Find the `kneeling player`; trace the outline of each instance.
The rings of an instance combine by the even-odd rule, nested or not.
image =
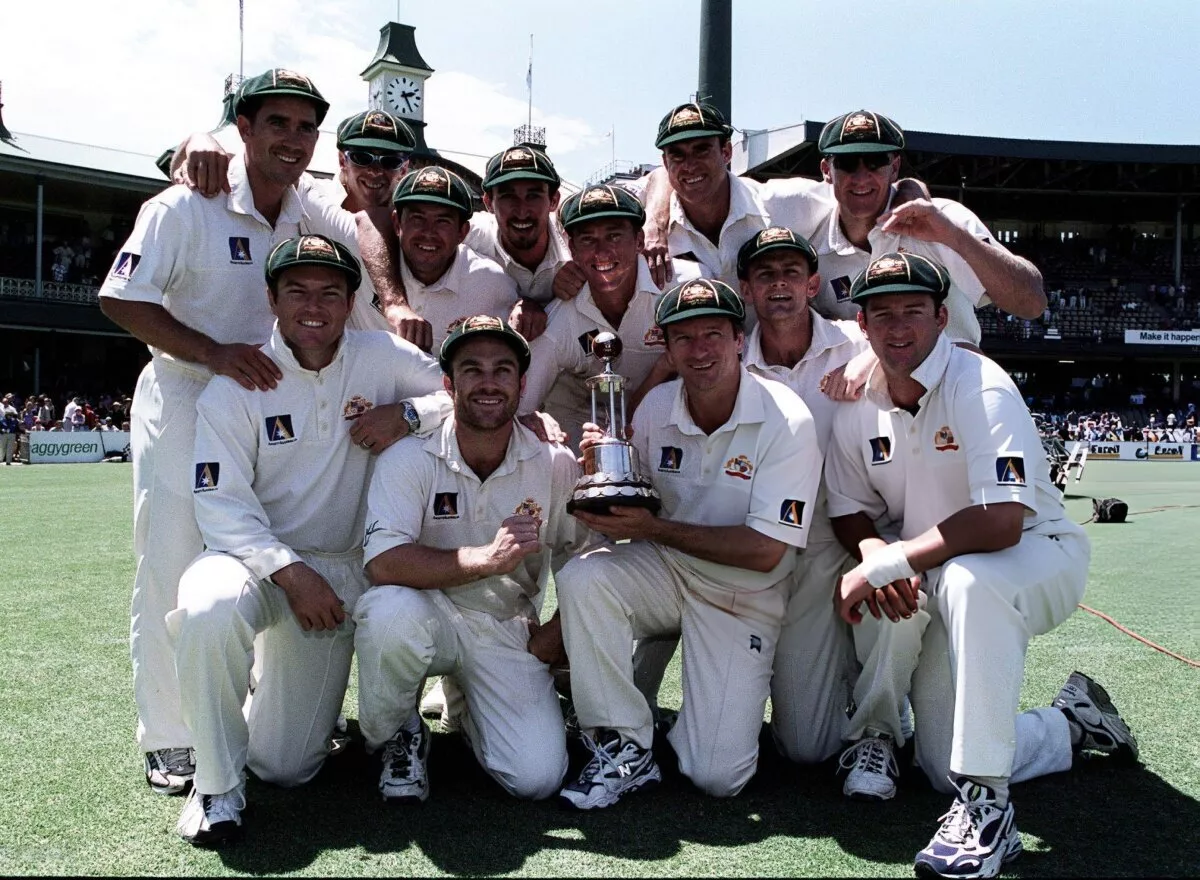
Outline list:
[[[427,759],[431,734],[413,705],[426,675],[453,675],[466,701],[461,726],[483,768],[511,794],[532,800],[556,792],[568,767],[563,720],[548,663],[562,660],[557,618],[539,628],[534,600],[588,532],[564,510],[580,472],[571,452],[563,447],[546,445],[514,420],[530,359],[527,342],[497,317],[470,317],[447,337],[439,355],[454,402],[454,415],[433,438],[399,443],[381,458],[369,491],[365,551],[370,588],[355,610],[361,726],[369,750],[384,749],[380,789],[386,800],[420,802],[428,797]]]
[[[411,430],[436,426],[449,409],[437,363],[411,345],[383,332],[342,332],[361,276],[357,261],[346,248],[322,236],[306,235],[281,242],[268,257],[266,275],[276,325],[263,351],[283,372],[275,389],[249,391],[223,375],[213,378],[198,399],[194,494],[196,515],[207,549],[189,565],[179,584],[178,607],[166,617],[174,642],[184,718],[195,738],[195,785],[177,826],[181,837],[194,844],[217,843],[241,829],[246,765],[265,781],[294,786],[310,780],[321,767],[346,688],[352,654],[352,626],[346,618],[364,587],[359,539],[364,517],[363,499],[375,451]],[[247,720],[243,715],[257,633],[262,633],[263,669]],[[409,393],[434,396],[401,402]]]
[[[861,625],[864,600],[875,618],[917,620],[923,631],[917,639],[891,640],[891,664],[912,669],[911,696],[917,720],[916,758],[935,786],[957,796],[939,831],[915,859],[918,874],[951,877],[992,877],[1021,851],[1008,784],[1069,768],[1074,750],[1091,749],[1136,760],[1137,744],[1099,684],[1074,672],[1051,707],[1016,714],[1029,638],[1050,631],[1071,616],[1085,588],[1091,547],[1082,529],[1066,516],[1032,420],[1011,378],[991,360],[951,344],[944,334],[949,279],[942,266],[918,254],[889,253],[872,262],[853,284],[852,299],[862,308],[858,320],[879,361],[860,400],[837,411],[826,469],[830,513],[838,539],[864,561],[843,577],[835,600],[844,619]],[[889,544],[880,538],[872,522],[885,515],[900,523],[900,541]]]

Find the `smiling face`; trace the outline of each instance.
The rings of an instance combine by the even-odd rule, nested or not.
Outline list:
[[[376,162],[364,167],[348,159],[345,151],[340,150],[338,154],[340,172],[339,179],[351,200],[347,208],[351,210],[361,210],[369,206],[384,206],[388,205],[396,185],[407,170],[407,163],[403,162],[394,170],[389,171]],[[356,150],[355,153],[366,153],[377,156],[385,155],[403,158],[398,151],[390,152],[379,150]]]
[[[296,266],[283,271],[269,295],[270,307],[278,320],[281,334],[301,365],[308,369],[320,369],[332,362],[353,302],[346,275],[337,269],[321,266]]]
[[[948,314],[945,304],[935,307],[932,295],[920,293],[897,293],[871,297],[863,305],[858,318],[861,327],[888,378],[907,378],[929,356],[936,344],[940,333],[946,325]]]
[[[619,218],[604,218],[574,225],[569,233],[572,258],[583,272],[593,295],[620,291],[633,292],[638,270],[638,258],[644,239],[642,230],[635,227],[632,221]]]
[[[460,424],[477,431],[492,431],[502,428],[511,422],[517,411],[524,384],[517,355],[507,343],[495,337],[485,335],[462,342],[454,352],[449,375],[445,378],[446,389],[453,396],[455,417]]]
[[[741,291],[744,299],[753,306],[760,321],[768,321],[791,317],[806,312],[809,301],[820,289],[820,276],[817,272],[810,275],[809,265],[803,254],[793,250],[776,250],[756,258],[749,265],[746,278],[741,280]]]
[[[825,180],[832,185],[835,198],[842,213],[857,220],[873,223],[886,208],[892,184],[898,179],[901,160],[899,154],[844,154],[839,157],[826,157],[821,160],[821,169]],[[868,166],[878,161],[883,163],[873,169]],[[838,166],[853,168],[853,170],[841,170]]]
[[[698,203],[719,198],[723,187],[727,186],[727,172],[726,167],[732,156],[731,143],[727,140],[723,143],[718,136],[683,140],[666,146],[662,151],[663,161],[673,190],[684,204]]]
[[[559,201],[559,192],[550,193],[550,184],[543,181],[527,180],[513,180],[493,186],[484,196],[485,205],[496,217],[501,243],[509,253],[531,250],[547,243],[550,231],[550,213],[557,209]]]
[[[317,111],[312,101],[297,97],[269,97],[263,100],[253,119],[243,116],[238,117],[237,126],[245,145],[246,164],[268,181],[282,186],[295,185],[311,160],[318,136]]]
[[[464,240],[469,230],[469,225],[457,209],[444,205],[428,202],[414,202],[400,206],[399,213],[393,212],[394,221],[405,260],[414,276],[424,284],[431,284],[447,271],[454,259],[458,245]]]
[[[668,361],[681,378],[687,391],[694,394],[730,387],[736,388],[740,381],[739,360],[744,344],[744,333],[735,327],[731,319],[719,315],[690,318],[666,325],[664,329]]]

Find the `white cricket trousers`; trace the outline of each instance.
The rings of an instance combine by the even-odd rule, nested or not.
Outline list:
[[[633,680],[633,641],[661,635],[680,634],[683,642],[682,675],[683,701],[679,718],[667,737],[678,756],[680,769],[698,788],[714,796],[735,796],[753,776],[758,762],[758,742],[771,680],[771,670],[780,624],[740,617],[706,600],[693,587],[696,576],[680,567],[670,555],[651,542],[636,542],[601,547],[570,560],[555,576],[565,644],[571,663],[572,696],[581,727],[588,732],[609,728],[646,749],[653,745],[653,722],[650,707]],[[783,608],[786,580],[756,595],[744,594],[748,603]]]
[[[842,750],[847,735],[848,713],[856,670],[851,627],[839,618],[832,600],[838,579],[851,558],[835,539],[811,546],[798,557],[797,567],[789,583],[790,595],[776,650],[770,687],[772,736],[781,755],[797,763],[818,763]],[[656,705],[662,679],[680,639],[673,635],[639,639],[634,654],[633,669],[636,686],[651,705]]]
[[[17,443],[18,435],[8,433],[0,434],[0,460],[3,460],[5,465],[11,465],[14,459],[14,455],[17,447]]]
[[[130,640],[134,692],[138,713],[137,740],[143,751],[192,746],[193,740],[181,713],[174,652],[166,631],[165,618],[176,607],[180,577],[189,564],[204,548],[193,507],[196,400],[208,382],[208,374],[187,365],[155,358],[142,370],[135,390],[131,412],[131,442],[134,496],[133,516],[136,569],[132,598]]]
[[[179,585],[179,607],[168,616],[168,627],[174,640],[183,715],[192,732],[196,758],[195,788],[202,794],[222,794],[238,784],[247,765],[262,780],[288,786],[303,784],[316,775],[328,753],[330,736],[343,703],[353,656],[353,611],[366,586],[360,549],[341,554],[298,551],[305,563],[324,577],[344,604],[348,618],[334,631],[304,631],[296,620],[283,590],[272,582],[259,579],[237,558],[212,551],[201,554],[187,569]],[[262,668],[247,718],[243,713],[259,632]]]
[[[911,701],[916,718],[915,757],[935,788],[953,794],[947,775],[1008,778],[1013,784],[1070,768],[1072,759],[1069,729],[1063,712],[1048,707],[1017,714],[1028,644],[1032,637],[1051,631],[1071,615],[1085,592],[1091,544],[1078,526],[1054,537],[1025,534],[1017,545],[998,552],[962,555],[926,573],[927,608],[900,624],[866,618],[865,626],[880,628],[892,652],[885,675],[902,698],[905,675],[911,674]],[[878,704],[894,713],[896,702],[885,696]],[[924,626],[920,639],[911,635]]]
[[[543,799],[558,792],[568,767],[563,718],[549,667],[527,651],[529,620],[520,616],[501,621],[487,613],[459,608],[440,590],[419,590],[402,586],[374,586],[361,597],[355,613],[359,682],[359,723],[369,751],[378,749],[412,718],[422,682],[427,675],[452,675],[466,703],[461,718],[464,732],[482,768],[508,792],[522,799]]]

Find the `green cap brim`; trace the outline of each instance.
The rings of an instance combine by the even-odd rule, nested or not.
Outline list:
[[[546,174],[528,169],[521,169],[503,173],[494,179],[484,182],[485,189],[489,190],[503,183],[518,180],[527,180],[545,182],[552,187],[559,186],[560,181]]]
[[[604,219],[622,219],[630,221],[637,230],[641,228],[642,220],[639,216],[627,212],[616,210],[608,210],[581,216],[562,224],[564,229],[569,230],[589,222]]]
[[[869,288],[851,296],[851,301],[856,302],[879,295],[906,293],[914,293],[930,295],[936,299],[944,296],[925,287],[914,283],[904,282],[899,282],[881,286]]]
[[[695,318],[711,316],[725,317],[735,321],[744,321],[744,315],[740,316],[725,309],[714,307],[703,307],[705,308],[689,309],[675,314],[657,323],[660,328],[684,320]]]
[[[345,275],[350,283],[350,292],[355,294],[361,285],[361,274],[353,272],[350,268],[334,264],[325,259],[305,258],[297,258],[289,261],[286,265],[272,273],[271,280],[276,281],[287,271],[294,268],[305,266],[314,266],[326,268],[340,272]]]
[[[824,151],[824,155],[849,154],[884,153],[898,153],[903,151],[902,147],[872,142],[862,142],[839,145],[830,147]]]
[[[429,203],[442,205],[450,207],[460,212],[464,212],[469,216],[472,212],[472,210],[448,198],[424,194],[416,195],[409,194],[398,199],[393,198],[393,207],[398,208],[408,204],[423,203]]]
[[[449,375],[454,352],[465,342],[485,336],[498,339],[506,343],[517,355],[520,375],[526,373],[531,363],[531,355],[527,342],[523,345],[510,333],[499,330],[482,329],[463,334],[454,340],[450,346],[443,346],[439,353],[439,364],[444,374]]]
[[[817,271],[817,263],[812,254],[794,242],[783,240],[778,242],[770,243],[756,250],[746,261],[746,269],[758,258],[773,251],[784,250],[797,252],[805,258],[811,272]]]
[[[730,133],[723,129],[712,130],[702,129],[690,129],[685,131],[675,133],[656,141],[656,148],[662,148],[673,143],[685,140],[709,137],[727,137]]]
[[[406,155],[410,155],[414,148],[383,139],[370,137],[351,137],[351,138],[337,142],[337,149],[343,149],[358,148],[390,151]]]

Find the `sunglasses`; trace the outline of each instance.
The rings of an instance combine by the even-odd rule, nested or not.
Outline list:
[[[406,155],[398,153],[378,154],[365,150],[348,150],[343,152],[347,160],[359,167],[369,167],[375,164],[388,171],[395,171],[404,165],[408,159]]]
[[[831,157],[834,168],[844,173],[851,173],[857,171],[860,161],[868,170],[873,172],[878,170],[891,162],[894,154],[883,152],[877,153],[855,154],[836,154]]]

